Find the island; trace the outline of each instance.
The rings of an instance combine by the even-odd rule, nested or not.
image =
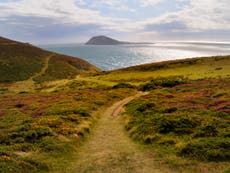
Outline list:
[[[119,41],[108,37],[106,36],[96,36],[94,37],[93,37],[85,44],[90,45],[115,45],[124,44],[128,44],[128,42]]]
[[[141,42],[136,42],[120,41],[106,36],[100,35],[102,36],[95,36],[90,39],[90,40],[85,43],[87,45],[114,45],[129,44],[153,44],[155,43]]]

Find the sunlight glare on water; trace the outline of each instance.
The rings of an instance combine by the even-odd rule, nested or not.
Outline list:
[[[230,55],[230,43],[211,43],[189,42],[161,42],[163,43],[149,44],[141,44],[119,45],[101,45],[99,46],[95,45],[73,44],[47,45],[41,45],[40,47],[51,51],[81,58],[87,61],[104,70],[110,70],[147,63],[186,58],[207,56],[222,55]]]

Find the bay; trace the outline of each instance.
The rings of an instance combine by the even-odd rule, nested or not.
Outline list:
[[[217,43],[213,42],[160,42],[153,44],[138,44],[116,45],[95,45],[73,44],[61,44],[39,45],[39,47],[47,50],[76,57],[83,59],[100,68],[106,71],[137,65],[148,63],[164,61],[169,60],[181,59],[195,57],[199,57],[221,55],[230,55],[230,43],[228,42]]]

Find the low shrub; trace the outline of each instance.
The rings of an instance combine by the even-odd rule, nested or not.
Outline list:
[[[196,137],[214,137],[218,135],[218,131],[216,126],[213,124],[209,124],[211,125],[207,125],[202,127],[197,130],[193,136]]]
[[[66,115],[75,114],[79,114],[84,117],[90,117],[90,115],[86,110],[80,109],[64,109],[62,110],[57,110],[49,111],[45,114],[50,115]]]
[[[174,133],[179,135],[184,134],[189,134],[193,133],[195,129],[200,123],[198,120],[192,118],[185,115],[183,116],[178,116],[176,117],[165,114],[156,119],[155,123],[154,121],[156,131],[162,134]]]
[[[71,144],[59,141],[56,138],[52,137],[45,137],[40,143],[39,145],[42,151],[45,152],[56,154],[64,153],[69,152],[72,150],[73,151],[74,151],[74,147]]]
[[[3,94],[7,92],[8,90],[8,88],[0,88],[0,94]]]
[[[151,110],[154,108],[155,108],[156,105],[154,103],[148,102],[150,103],[143,103],[138,106],[136,110],[139,112],[143,112],[142,113],[146,111]]]
[[[30,158],[23,158],[17,155],[10,152],[4,151],[0,151],[0,172],[6,173],[10,172],[19,173],[34,173],[44,171],[48,171],[49,169],[48,165],[40,161],[36,161]]]
[[[54,134],[52,130],[48,127],[43,126],[33,127],[33,126],[29,124],[25,124],[20,126],[14,131],[9,134],[8,139],[9,143],[17,143],[30,142],[32,143],[46,136],[53,136]]]
[[[202,139],[200,139],[187,143],[183,148],[182,147],[178,153],[181,156],[189,157],[195,159],[206,161],[230,161],[230,138],[206,138]]]
[[[180,158],[176,156],[184,157],[187,162],[190,158],[193,161],[198,160],[197,164],[201,161],[226,161],[230,161],[230,142],[229,99],[229,78],[221,79],[206,79],[194,81],[181,85],[175,87],[171,87],[180,83],[180,82],[170,83],[169,80],[164,80],[162,78],[158,82],[157,80],[149,82],[150,85],[143,85],[144,90],[150,90],[156,88],[156,90],[150,92],[146,95],[139,98],[135,99],[126,105],[126,117],[125,126],[131,137],[135,140],[148,144],[153,147],[159,148],[159,153],[165,153],[167,150],[167,156]],[[181,80],[181,83],[187,82],[182,80]],[[163,87],[170,87],[172,88],[160,88]]]
[[[173,76],[171,77],[161,77],[154,79],[150,81],[145,84],[141,85],[139,88],[139,90],[144,91],[149,91],[157,88],[158,87],[173,87],[177,85],[188,83],[188,79],[182,76]]]
[[[67,120],[73,122],[77,124],[79,124],[81,121],[82,120],[81,115],[77,114],[71,114],[69,115],[61,117],[65,120]]]
[[[113,89],[124,88],[134,88],[134,86],[128,83],[119,83],[117,84],[112,87]]]

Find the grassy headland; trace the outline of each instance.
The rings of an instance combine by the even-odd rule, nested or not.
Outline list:
[[[31,45],[0,38],[0,140],[0,171],[5,173],[12,172],[18,173],[23,172],[61,172],[74,160],[80,144],[84,141],[86,134],[92,131],[93,126],[104,110],[114,102],[135,94],[139,90],[150,92],[148,94],[132,101],[126,107],[124,126],[132,138],[145,143],[152,153],[157,153],[156,157],[160,158],[164,164],[179,172],[228,172],[230,159],[229,149],[230,145],[230,118],[230,56],[221,56],[189,59],[163,62],[137,66],[103,73],[95,67],[84,61],[63,55],[56,54],[36,48]]]

